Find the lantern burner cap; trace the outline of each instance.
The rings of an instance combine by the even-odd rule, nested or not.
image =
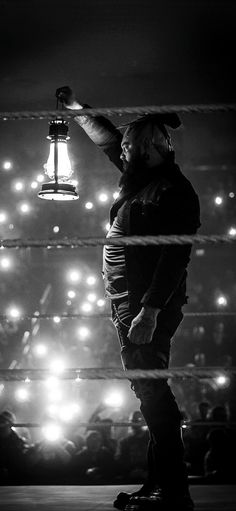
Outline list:
[[[68,132],[68,122],[67,122],[62,119],[56,119],[49,122],[49,134],[47,137],[48,139],[52,139],[60,137],[62,137],[67,140],[70,138],[67,134]]]

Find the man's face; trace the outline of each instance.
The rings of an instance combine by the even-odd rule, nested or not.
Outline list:
[[[122,153],[120,157],[123,163],[123,172],[120,180],[119,185],[124,191],[131,192],[136,191],[145,185],[150,177],[152,171],[162,164],[164,160],[155,143],[154,135],[159,137],[157,143],[161,137],[164,138],[164,136],[157,127],[158,134],[154,132],[152,125],[147,123],[148,124],[129,126],[125,132],[121,144]]]
[[[142,142],[139,137],[137,131],[133,128],[128,128],[124,134],[121,145],[122,152],[120,157],[123,163],[123,172],[120,181],[118,185],[128,192],[133,191],[141,187],[144,178],[147,174],[147,165],[146,156],[143,150]]]
[[[140,150],[137,144],[137,140],[136,139],[134,130],[133,130],[129,128],[125,131],[122,141],[121,146],[122,152],[120,158],[121,158],[123,162],[124,170],[126,169],[127,165],[127,163],[133,163],[140,155]]]

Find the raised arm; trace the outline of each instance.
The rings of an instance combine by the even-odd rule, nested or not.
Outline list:
[[[101,116],[91,116],[87,115],[83,116],[74,116],[74,119],[83,129],[89,137],[98,147],[102,149],[112,162],[114,164],[118,167],[121,172],[123,171],[122,161],[120,160],[122,135],[118,129],[107,119]],[[72,90],[67,86],[57,88],[56,95],[60,102],[64,104],[67,109],[74,110],[85,108],[90,108],[89,106],[78,102]]]

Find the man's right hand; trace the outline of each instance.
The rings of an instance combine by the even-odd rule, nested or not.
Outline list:
[[[66,108],[74,110],[75,109],[80,109],[84,107],[76,100],[75,95],[71,88],[67,86],[64,86],[57,89],[55,94],[58,100],[65,105]]]

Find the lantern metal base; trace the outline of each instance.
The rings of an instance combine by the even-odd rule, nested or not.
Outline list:
[[[54,182],[50,182],[48,183],[44,183],[42,186],[42,190],[38,193],[38,197],[42,199],[51,200],[61,201],[76,200],[80,197],[77,193],[74,185],[68,183],[58,182],[59,183]]]

